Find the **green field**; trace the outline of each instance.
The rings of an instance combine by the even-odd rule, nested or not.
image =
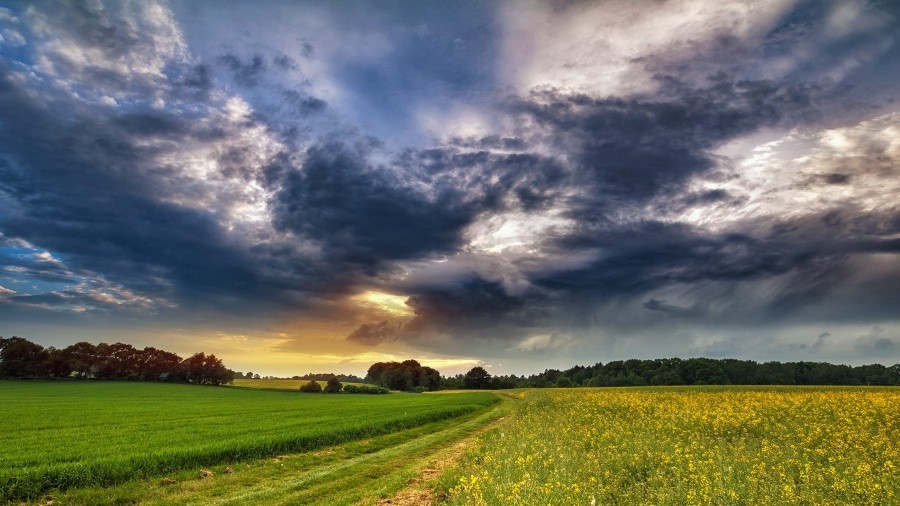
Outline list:
[[[447,396],[400,394],[375,396],[314,394],[200,386],[114,382],[12,382],[0,382],[0,427],[0,497],[4,500],[40,497],[44,493],[82,487],[107,486],[141,478],[163,476],[177,471],[319,449],[331,445],[385,435],[487,409],[499,399],[491,393],[478,393]]]

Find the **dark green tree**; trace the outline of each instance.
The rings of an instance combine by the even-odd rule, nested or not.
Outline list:
[[[300,386],[299,390],[300,392],[309,393],[317,393],[323,391],[321,386],[316,380],[312,380]]]
[[[469,389],[485,389],[490,387],[491,376],[484,368],[477,366],[469,370],[464,377],[464,388]]]
[[[0,338],[0,378],[30,378],[45,377],[49,375],[46,369],[49,354],[43,347],[24,338],[14,336],[8,339]]]
[[[91,343],[82,341],[69,346],[63,349],[61,353],[63,357],[68,363],[72,371],[76,373],[76,377],[80,379],[85,379],[98,371],[99,367],[100,357],[98,356],[97,347]]]
[[[182,362],[180,373],[184,380],[193,383],[211,385],[218,385],[232,382],[231,373],[215,355],[207,355],[201,352],[195,354]]]
[[[440,373],[432,368],[423,366],[415,360],[407,360],[402,362],[381,362],[373,364],[367,372],[366,381],[392,390],[410,391],[423,390],[435,390],[441,387],[441,380]]]
[[[324,392],[329,393],[339,393],[342,389],[342,383],[334,375],[328,379],[325,387],[324,388]]]
[[[181,357],[174,353],[152,347],[146,347],[139,353],[138,362],[138,373],[141,379],[147,381],[173,381],[177,379],[180,366],[183,361]]]

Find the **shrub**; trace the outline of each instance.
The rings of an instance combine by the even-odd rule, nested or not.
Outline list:
[[[386,394],[390,391],[386,388],[373,385],[352,385],[348,384],[343,386],[343,391],[348,393],[367,394]]]
[[[341,391],[342,385],[340,381],[335,377],[329,378],[323,392],[330,393],[337,393]]]
[[[320,384],[314,380],[313,380],[301,386],[299,390],[300,392],[313,393],[321,392],[322,388]]]

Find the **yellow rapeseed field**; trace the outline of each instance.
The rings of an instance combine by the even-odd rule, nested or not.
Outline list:
[[[790,387],[677,387],[667,388],[573,389],[533,390],[520,393],[519,407],[495,430],[484,435],[478,449],[467,456],[458,472],[460,477],[450,493],[449,504],[482,505],[694,505],[900,505],[900,388]]]

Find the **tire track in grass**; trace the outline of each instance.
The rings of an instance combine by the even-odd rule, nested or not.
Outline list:
[[[444,450],[464,439],[469,438],[502,415],[503,411],[501,402],[487,411],[460,423],[450,422],[448,427],[376,451],[311,469],[280,481],[277,485],[269,482],[264,490],[247,490],[225,497],[219,497],[207,503],[225,506],[232,506],[244,504],[318,504],[325,505],[356,504],[375,504],[385,496],[390,495],[413,479],[419,470]]]
[[[392,497],[383,499],[376,504],[380,506],[392,505],[397,506],[431,506],[435,501],[435,483],[445,470],[457,463],[466,451],[472,446],[474,438],[498,425],[506,418],[505,415],[490,422],[465,438],[446,451],[438,453],[437,458],[429,460],[416,476],[410,480],[408,485],[395,493]]]
[[[212,467],[187,469],[152,478],[134,480],[114,486],[93,486],[54,492],[42,497],[41,505],[52,499],[55,504],[103,506],[124,505],[188,505],[293,504],[346,505],[359,504],[374,505],[405,487],[433,462],[460,441],[469,439],[506,412],[505,402],[501,401],[484,409],[394,432],[299,453],[273,457],[223,462]]]

